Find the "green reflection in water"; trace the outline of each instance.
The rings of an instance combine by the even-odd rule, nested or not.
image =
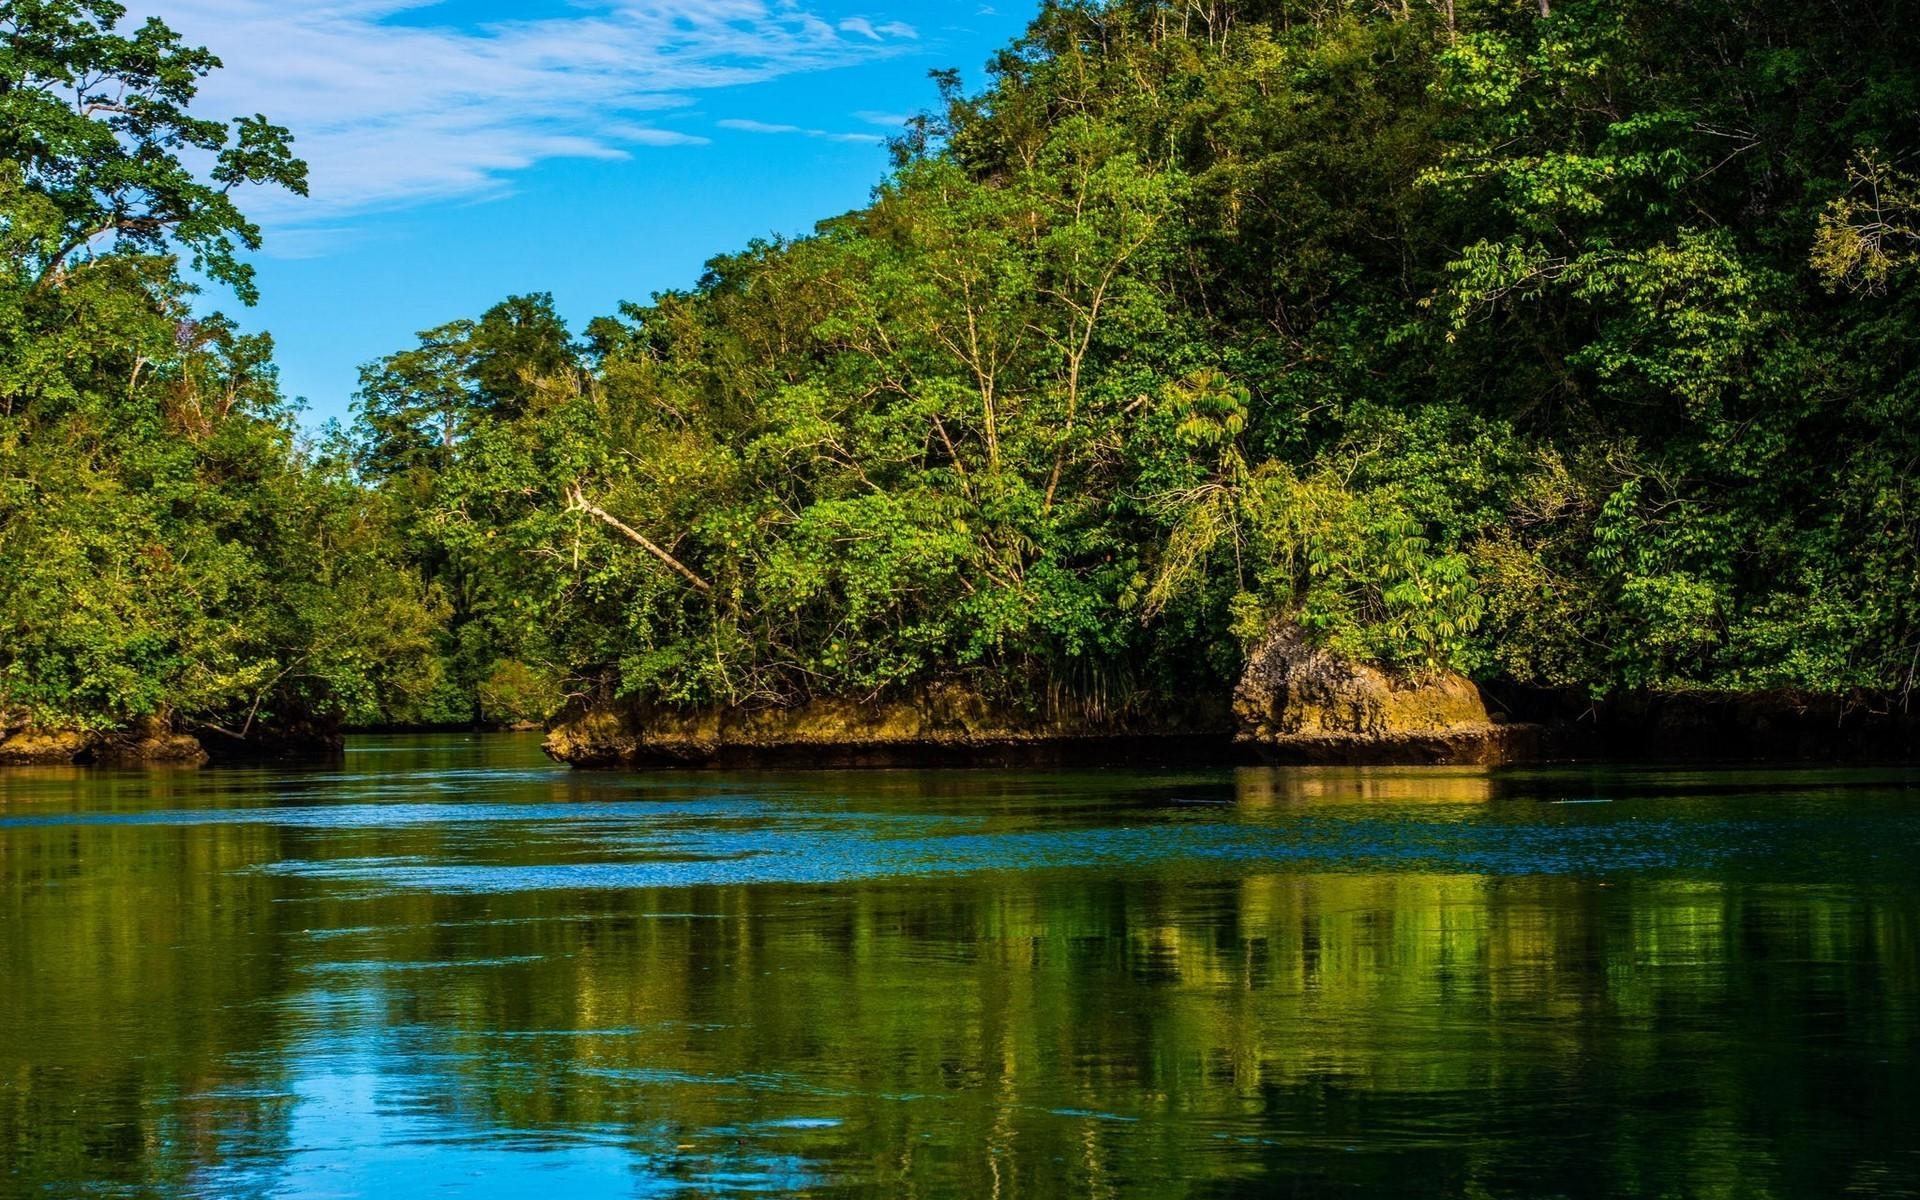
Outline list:
[[[0,1194],[173,1195],[681,1195],[1170,1196],[1913,1195],[1920,1177],[1920,808],[1905,772],[1359,771],[585,775],[549,768],[527,738],[358,741],[340,769],[168,773],[12,772],[0,777]]]

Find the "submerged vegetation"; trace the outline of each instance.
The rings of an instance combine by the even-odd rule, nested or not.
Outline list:
[[[226,126],[186,116],[195,80],[216,64],[154,24],[122,35],[105,0],[0,1],[3,293],[0,306],[0,714],[47,725],[165,717],[189,727],[541,718],[569,700],[756,707],[959,683],[1009,702],[1150,713],[1174,697],[1229,692],[1251,645],[1283,622],[1348,655],[1414,674],[1439,671],[1589,693],[1777,689],[1905,703],[1920,658],[1919,329],[1920,33],[1894,4],[1502,0],[1405,3],[1049,3],[975,94],[944,72],[868,207],[713,262],[701,283],[570,331],[546,297],[517,297],[366,368],[353,429],[305,445],[273,383],[269,344],[220,318],[192,319],[178,256],[248,298],[239,185],[303,186],[286,132],[257,117]],[[202,179],[178,163],[188,146],[217,163]]]

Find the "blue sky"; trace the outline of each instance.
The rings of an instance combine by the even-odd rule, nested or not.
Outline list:
[[[274,333],[285,391],[308,400],[310,423],[346,416],[359,364],[407,345],[416,331],[481,310],[509,293],[549,291],[575,328],[625,301],[694,282],[705,260],[769,233],[796,233],[863,202],[887,166],[883,143],[904,116],[931,103],[930,69],[955,66],[976,86],[989,56],[1021,31],[1034,0],[943,3],[932,0],[393,0],[146,0],[135,12],[160,15],[192,41],[212,47],[228,65],[202,89],[204,116],[261,112],[292,128],[314,171],[310,201],[259,193],[242,200],[268,234],[258,265],[264,301],[241,320]],[[209,293],[208,302],[233,310],[231,299]]]

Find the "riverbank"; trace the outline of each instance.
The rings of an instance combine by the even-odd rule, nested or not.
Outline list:
[[[960,683],[937,685],[891,700],[820,698],[786,708],[712,707],[683,711],[645,704],[584,705],[564,715],[551,730],[546,749],[555,759],[583,768],[661,767],[1005,765],[1050,766],[1119,761],[1293,762],[1321,764],[1494,764],[1568,756],[1569,740],[1543,725],[1516,722],[1489,709],[1481,689],[1463,676],[1443,672],[1415,678],[1352,662],[1320,649],[1297,627],[1283,626],[1256,648],[1234,693],[1119,711],[1072,700],[1028,707],[996,700]]]
[[[1193,698],[1175,707],[1115,713],[1070,704],[1030,710],[991,701],[967,687],[949,684],[891,700],[818,699],[789,708],[677,710],[636,703],[576,707],[553,724],[545,748],[554,759],[582,768],[817,766],[1052,766],[1107,762],[1197,761],[1319,765],[1505,765],[1575,761],[1911,761],[1920,756],[1920,722],[1895,701],[1864,696],[1820,697],[1789,693],[1641,693],[1597,701],[1576,692],[1482,686],[1454,673],[1405,676],[1327,653],[1294,627],[1281,627],[1254,650],[1231,698]]]
[[[291,729],[254,729],[244,739],[218,730],[201,729],[197,734],[154,719],[121,729],[50,728],[0,717],[0,766],[195,767],[211,763],[326,758],[341,754],[347,737],[366,735],[444,735],[541,732],[544,726],[530,722],[501,723],[361,724],[338,726],[307,725]]]
[[[832,767],[1070,765],[1119,760],[1226,761],[1234,750],[1233,727],[1225,704],[1196,705],[1186,711],[1151,715],[1108,713],[1082,705],[1037,712],[1000,704],[962,686],[937,686],[889,700],[821,699],[788,708],[751,709],[716,707],[685,711],[638,704],[575,709],[551,729],[545,748],[553,758],[582,768],[815,766]]]
[[[307,726],[288,729],[256,730],[243,738],[216,730],[189,731],[155,718],[115,729],[51,728],[23,723],[0,721],[0,766],[95,766],[125,768],[156,767],[199,767],[210,763],[324,758],[340,754],[347,731],[335,728]]]
[[[149,721],[121,730],[44,729],[30,726],[0,727],[0,766],[75,765],[128,766],[199,766],[209,761],[210,754],[198,738],[178,732],[162,722]]]
[[[1289,635],[1280,635],[1258,650],[1231,698],[1197,698],[1173,709],[1137,707],[1118,713],[1081,703],[1027,708],[996,702],[958,685],[935,686],[890,699],[820,699],[787,708],[680,710],[641,704],[578,705],[548,726],[544,750],[552,759],[583,769],[732,768],[1070,767],[1123,763],[1141,765],[1495,766],[1563,762],[1907,762],[1920,760],[1920,722],[1894,702],[1867,697],[1809,697],[1785,692],[1639,694],[1594,701],[1575,693],[1482,686],[1454,674],[1411,679],[1334,658]],[[0,766],[196,767],[209,763],[325,758],[339,755],[349,734],[461,734],[519,731],[481,726],[312,728],[237,739],[212,732],[196,736],[154,721],[119,730],[46,729],[0,721]]]

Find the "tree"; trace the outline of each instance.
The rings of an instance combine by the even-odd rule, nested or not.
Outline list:
[[[580,369],[582,353],[554,308],[550,294],[511,297],[486,311],[478,321],[460,319],[418,334],[418,345],[362,367],[357,405],[364,446],[360,466],[370,477],[381,478],[414,469],[443,470],[450,466],[457,446],[481,423],[518,417],[531,406],[541,381],[567,381]]]
[[[215,313],[197,312],[178,259],[252,300],[252,270],[241,258],[261,237],[236,204],[240,190],[257,184],[304,192],[305,172],[285,131],[256,116],[221,124],[188,112],[199,81],[219,63],[154,20],[121,34],[122,8],[102,0],[0,1],[0,480],[0,729],[20,724],[108,730],[164,725],[243,741],[375,715],[391,696],[417,690],[439,604],[405,562],[379,500],[359,489],[337,461],[301,445],[272,364],[272,343]]]
[[[526,505],[525,495],[489,495],[466,484],[472,476],[525,480],[525,471],[499,472],[496,454],[512,450],[509,432],[517,421],[550,419],[542,396],[572,397],[580,387],[583,353],[553,306],[551,295],[512,296],[474,320],[460,319],[418,334],[418,345],[363,367],[354,432],[356,469],[394,506],[396,527],[412,562],[446,605],[446,622],[435,638],[438,686],[430,697],[412,697],[389,717],[439,723],[543,718],[546,712],[516,710],[507,698],[551,696],[555,682],[542,666],[524,660],[541,654],[515,567],[489,539],[466,536],[475,524],[504,524]]]
[[[260,247],[260,230],[243,216],[234,199],[236,190],[249,185],[277,186],[305,195],[307,167],[292,154],[290,132],[257,115],[221,122],[194,117],[187,111],[201,79],[221,65],[206,49],[190,47],[155,17],[127,36],[116,31],[126,9],[112,0],[6,0],[0,4],[0,160],[4,160],[10,230],[21,235],[7,245],[16,283],[30,279],[35,287],[61,284],[77,271],[114,254],[152,254],[177,246],[206,277],[233,287],[245,302],[254,299],[253,270],[238,254]],[[213,160],[204,178],[180,157],[198,153]]]

